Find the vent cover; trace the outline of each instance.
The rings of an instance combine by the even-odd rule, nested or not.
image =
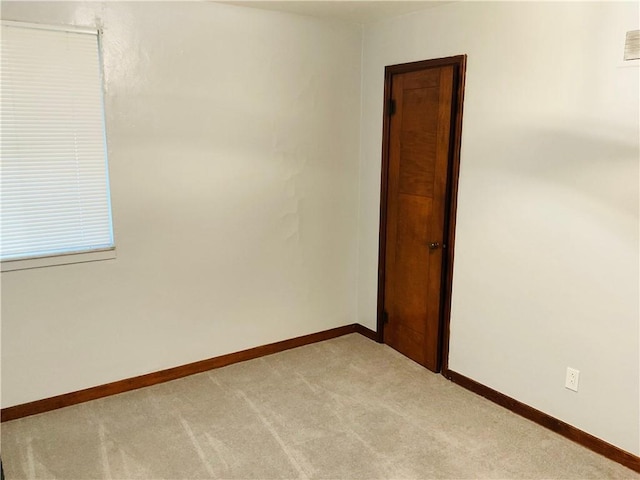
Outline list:
[[[628,31],[626,34],[626,38],[624,56],[624,61],[640,59],[640,30],[636,30],[632,31]]]

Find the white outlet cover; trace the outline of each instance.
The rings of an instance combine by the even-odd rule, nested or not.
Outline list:
[[[565,386],[566,388],[578,392],[579,379],[580,371],[571,367],[567,367]]]

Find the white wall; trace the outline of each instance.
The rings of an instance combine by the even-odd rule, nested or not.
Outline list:
[[[56,2],[2,2],[2,19],[54,24],[97,25],[103,27],[108,141],[117,260],[2,273],[2,407],[6,407],[355,322],[356,315],[358,163],[359,143],[361,27],[208,2],[79,4]]]
[[[377,249],[384,65],[468,53],[451,327],[450,368],[637,455],[640,451],[639,338],[639,209],[639,67],[621,68],[625,31],[638,29],[638,3],[463,3],[445,5],[365,27],[364,35],[359,288],[359,322],[375,328]],[[564,376],[567,365],[581,370],[579,394],[564,389]]]

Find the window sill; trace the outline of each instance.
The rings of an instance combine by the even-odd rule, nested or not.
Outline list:
[[[29,269],[89,262],[116,259],[116,253],[115,248],[101,250],[43,257],[23,259],[9,260],[1,262],[1,271],[4,272]]]

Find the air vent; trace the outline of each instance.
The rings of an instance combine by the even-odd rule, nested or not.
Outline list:
[[[640,59],[640,30],[635,30],[633,31],[628,31],[626,34],[626,38],[624,56],[624,61],[627,61]]]

